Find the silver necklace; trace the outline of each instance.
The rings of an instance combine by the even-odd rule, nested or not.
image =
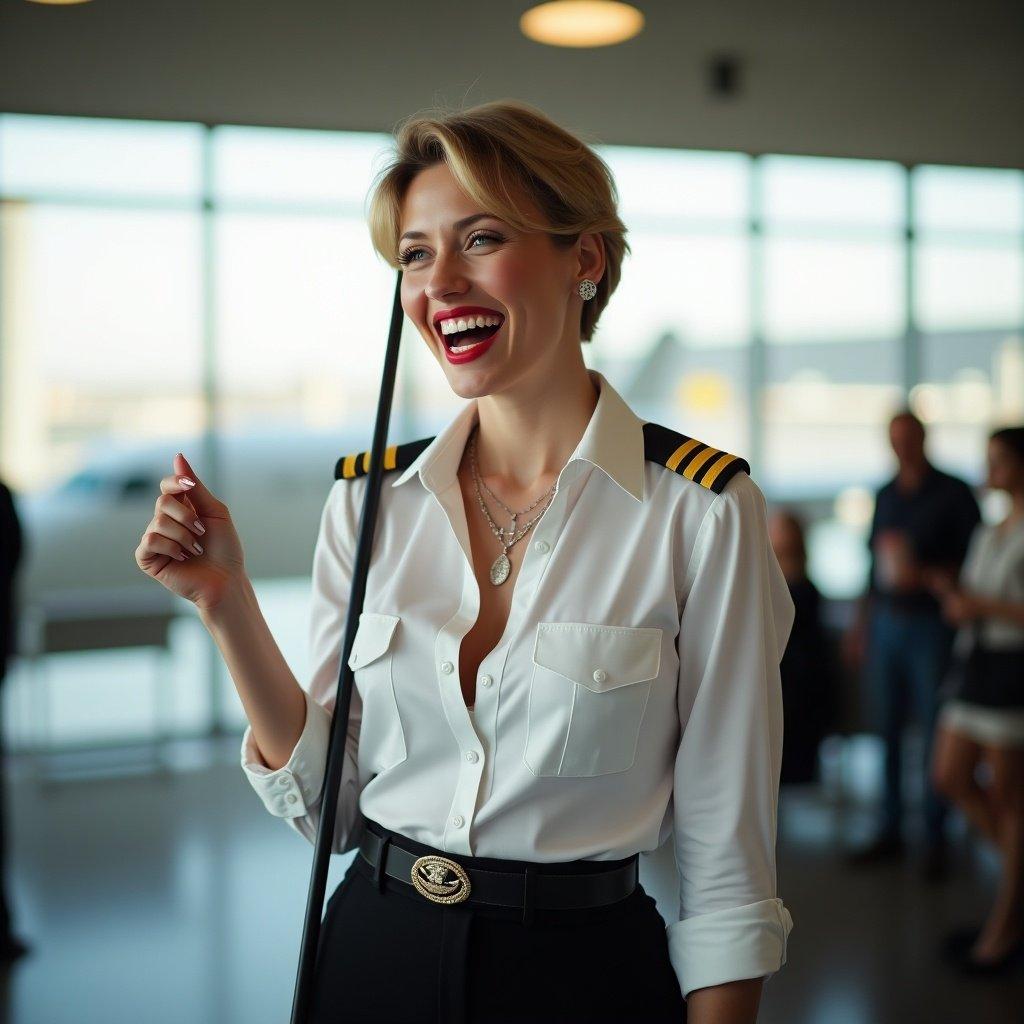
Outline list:
[[[470,459],[477,499],[493,533],[502,545],[502,551],[490,567],[490,580],[495,587],[505,582],[510,574],[511,564],[506,553],[512,546],[524,537],[543,514],[547,506],[516,533],[516,518],[528,513],[546,498],[553,496],[558,481],[543,495],[527,508],[521,511],[513,511],[500,500],[480,478],[477,467],[476,454],[477,426],[474,430],[470,445]],[[481,494],[480,485],[511,515],[511,521],[506,540],[506,532],[495,524]]]

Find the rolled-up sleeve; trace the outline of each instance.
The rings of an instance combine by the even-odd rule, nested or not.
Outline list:
[[[329,738],[340,670],[343,638],[349,602],[353,566],[357,516],[353,482],[336,479],[324,505],[313,558],[309,635],[311,675],[305,692],[306,716],[303,730],[286,764],[274,771],[267,766],[255,742],[251,728],[247,728],[242,739],[241,764],[244,773],[270,813],[281,818],[308,841],[314,841],[319,820]],[[361,789],[358,772],[358,747],[363,705],[357,688],[352,689],[343,769],[332,849],[341,854],[357,847],[362,834],[363,822],[357,805]]]
[[[694,989],[736,980],[770,976],[784,964],[792,918],[776,892],[776,820],[783,733],[780,663],[793,623],[795,607],[768,538],[766,502],[761,491],[746,473],[738,473],[713,501],[702,519],[689,560],[678,644],[680,667],[678,691],[681,737],[674,765],[673,811],[675,855],[680,882],[679,920],[667,926],[670,958],[685,998]]]

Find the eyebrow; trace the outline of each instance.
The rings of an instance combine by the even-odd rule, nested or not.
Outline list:
[[[495,215],[484,213],[478,213],[467,217],[453,223],[451,226],[452,231],[458,231],[475,222],[482,219],[493,218],[497,219]],[[419,231],[407,231],[399,239],[400,242],[408,238],[427,238],[426,234]]]

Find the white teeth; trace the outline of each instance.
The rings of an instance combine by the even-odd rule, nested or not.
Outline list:
[[[478,342],[474,342],[461,346],[454,346],[449,348],[449,352],[456,354],[468,351],[483,343],[479,341]]]
[[[464,318],[441,320],[440,325],[442,334],[446,336],[468,330],[475,327],[494,326],[501,324],[502,318],[494,316],[478,315]]]

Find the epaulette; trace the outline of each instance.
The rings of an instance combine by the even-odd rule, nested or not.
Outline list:
[[[645,422],[643,428],[645,459],[656,462],[716,493],[721,493],[730,479],[741,470],[750,474],[750,465],[743,458],[723,451],[657,423]]]
[[[391,446],[385,448],[383,465],[384,471],[404,469],[433,441],[435,437],[429,437]],[[335,479],[350,479],[369,474],[371,451],[367,450],[343,456],[337,460],[334,473]]]

